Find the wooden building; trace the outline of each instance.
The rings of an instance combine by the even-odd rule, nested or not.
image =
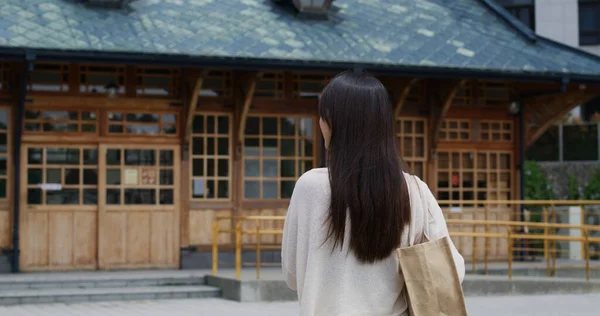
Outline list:
[[[324,151],[318,126],[317,97],[327,79],[343,70],[359,66],[378,76],[389,90],[395,114],[400,153],[413,172],[427,181],[440,200],[463,201],[444,206],[476,209],[470,216],[477,216],[477,200],[520,199],[519,170],[523,149],[536,140],[552,122],[573,107],[600,94],[600,58],[537,36],[488,0],[382,0],[376,1],[336,0],[331,7],[293,7],[302,1],[231,0],[129,1],[122,7],[98,7],[93,4],[100,1],[25,0],[0,2],[0,247],[15,271],[180,268],[182,248],[203,254],[211,242],[211,226],[215,215],[284,214],[296,180],[306,171],[324,164]],[[495,208],[495,218],[511,218],[510,207]],[[232,244],[230,236],[222,235],[219,240],[224,246]],[[276,244],[278,238],[264,235],[262,242]]]

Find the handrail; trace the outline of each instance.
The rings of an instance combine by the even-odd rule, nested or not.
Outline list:
[[[508,246],[508,274],[509,280],[513,275],[514,240],[541,240],[544,244],[544,258],[546,259],[547,275],[551,276],[556,270],[556,249],[550,250],[550,246],[555,247],[556,241],[564,241],[581,242],[583,250],[583,257],[585,261],[586,279],[590,281],[591,273],[591,265],[590,242],[600,242],[600,237],[590,237],[590,231],[600,231],[600,225],[577,225],[556,223],[556,206],[562,205],[577,206],[581,207],[583,217],[584,205],[600,205],[600,201],[556,201],[552,200],[536,201],[500,200],[490,201],[445,201],[439,200],[439,204],[458,205],[462,204],[481,205],[485,205],[485,217],[487,218],[488,205],[522,205],[551,206],[552,213],[548,214],[547,208],[543,207],[543,222],[497,220],[454,219],[450,218],[446,219],[447,224],[460,226],[471,225],[474,229],[468,232],[462,231],[450,231],[450,237],[459,237],[472,238],[473,272],[476,273],[477,255],[477,238],[485,238],[484,255],[484,273],[488,274],[489,248],[491,239],[506,239]],[[274,249],[275,245],[262,245],[261,236],[268,235],[283,235],[283,229],[265,228],[261,225],[261,221],[285,221],[286,216],[278,216],[244,215],[230,216],[220,215],[215,217],[213,224],[212,263],[212,275],[218,275],[219,235],[223,233],[232,233],[235,237],[235,270],[236,279],[240,279],[241,275],[243,243],[243,235],[256,235],[256,278],[260,280],[261,268],[261,252],[262,248]],[[581,231],[581,236],[569,236],[555,235],[557,229],[576,229]],[[523,233],[515,232],[515,227],[543,229],[543,234]],[[219,223],[223,221],[230,221],[235,224],[233,229],[221,228]],[[505,227],[506,233],[490,232],[491,227]],[[244,223],[254,222],[256,226],[252,229],[244,229]],[[483,226],[486,232],[477,232],[477,226]]]

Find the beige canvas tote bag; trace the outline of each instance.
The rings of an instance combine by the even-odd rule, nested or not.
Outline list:
[[[404,248],[398,248],[396,252],[399,260],[399,271],[403,274],[405,281],[405,289],[410,316],[466,316],[467,314],[462,288],[451,251],[451,248],[448,237],[432,241],[426,240],[425,233],[420,243]],[[424,222],[424,231],[427,230],[429,219],[428,204],[424,201],[417,181],[417,187],[421,196],[421,204],[413,207],[420,207],[426,218]]]

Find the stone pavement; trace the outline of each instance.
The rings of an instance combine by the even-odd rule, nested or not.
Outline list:
[[[252,316],[265,316],[298,315],[297,302],[265,303],[240,303],[218,299],[207,299],[199,300],[189,299],[180,300],[92,303],[73,304],[29,305],[0,307],[0,315],[21,316],[106,316],[160,316],[164,315],[175,316],[196,316],[200,315],[229,316],[237,315]],[[499,297],[467,297],[467,304],[470,316],[587,316],[598,315],[600,294],[578,295],[527,296]]]

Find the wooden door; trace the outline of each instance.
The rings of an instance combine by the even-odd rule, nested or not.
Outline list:
[[[158,145],[154,146],[132,145],[100,145],[99,167],[101,171],[99,175],[99,269],[177,268],[179,264],[179,219],[180,191],[179,148],[175,145]]]
[[[98,155],[97,146],[77,145],[23,145],[21,154],[23,161],[21,168],[22,180],[20,190],[21,207],[20,234],[21,257],[20,268],[24,271],[89,270],[97,268],[97,241],[98,197],[97,187],[98,181]]]

